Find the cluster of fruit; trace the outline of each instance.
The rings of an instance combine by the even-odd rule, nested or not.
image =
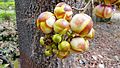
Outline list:
[[[101,18],[110,18],[112,15],[114,10],[113,9],[112,5],[117,4],[115,3],[119,2],[119,0],[100,0],[102,4],[97,5],[94,9],[94,13],[97,14],[95,15]]]
[[[74,53],[80,53],[84,52],[89,49],[90,46],[89,43],[88,39],[92,39],[94,37],[95,31],[93,28],[93,22],[90,16],[84,13],[74,14],[76,15],[72,16],[73,15],[72,8],[67,4],[63,2],[61,2],[57,4],[54,10],[54,14],[50,12],[47,11],[40,14],[37,20],[36,24],[37,28],[41,30],[45,35],[45,36],[40,38],[40,43],[44,48],[45,46],[45,55],[48,56],[52,55],[53,54],[57,56],[57,57],[62,59],[67,57],[69,54]]]

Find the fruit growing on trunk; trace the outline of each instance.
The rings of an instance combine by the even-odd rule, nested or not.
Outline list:
[[[53,27],[55,32],[60,34],[64,34],[70,29],[69,22],[64,19],[59,19],[54,23],[54,27]]]
[[[77,37],[78,38],[73,38],[70,43],[71,45],[72,50],[78,52],[83,52],[89,49],[89,41],[84,39],[85,38],[81,38]]]
[[[61,42],[62,38],[59,34],[55,34],[54,36],[53,34],[52,40],[56,43],[57,43]]]
[[[72,8],[70,6],[63,2],[59,3],[58,3],[55,8],[54,11],[54,13],[57,18],[58,19],[63,18],[69,21],[71,20],[73,12],[72,13]]]
[[[95,34],[95,32],[94,28],[92,28],[89,33],[89,34],[85,36],[86,39],[90,39],[94,38]]]
[[[43,45],[44,45],[44,37],[41,37],[40,40],[40,44]]]
[[[47,56],[53,55],[52,54],[51,50],[45,50],[44,54]]]
[[[49,12],[44,12],[40,14],[37,20],[36,24],[38,29],[41,29],[43,32],[44,33],[46,34],[51,33],[53,29],[52,30],[53,26],[54,22],[55,24],[55,17],[53,13]]]
[[[70,50],[70,46],[69,42],[65,41],[63,41],[58,45],[58,49],[63,52],[66,52]]]
[[[58,51],[57,56],[59,58],[63,59],[67,57],[70,53],[69,51],[67,52]]]
[[[82,37],[86,36],[90,31],[91,30],[93,26],[93,22],[91,18],[91,17],[86,14],[82,13],[78,14],[77,14],[74,16],[73,17],[70,23],[71,30],[76,33],[77,33]]]
[[[101,4],[99,5],[94,8],[94,12],[96,15],[97,16],[101,18],[110,18],[112,15],[113,11],[112,6],[104,5]]]

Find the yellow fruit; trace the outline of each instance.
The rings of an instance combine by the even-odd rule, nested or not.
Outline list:
[[[73,12],[72,13],[72,8],[70,6],[63,2],[59,3],[58,3],[55,8],[54,11],[54,13],[58,20],[59,19],[64,18],[69,21],[71,20]]]
[[[73,38],[70,43],[71,45],[72,50],[78,52],[83,52],[87,50],[88,48],[87,44],[88,46],[88,40],[87,42],[84,38],[80,38],[78,36],[77,38]]]
[[[67,57],[70,53],[71,52],[66,52],[58,51],[57,56],[58,58],[63,59]]]
[[[94,28],[92,28],[89,33],[89,34],[85,36],[86,39],[90,39],[94,38],[95,34],[95,32]]]
[[[69,22],[68,22],[64,19],[58,19],[54,24],[54,30],[55,32],[60,34],[64,34],[70,29]]]
[[[36,24],[37,28],[42,30],[43,32],[43,33],[47,34],[52,32],[53,28],[52,30],[53,26],[54,22],[55,24],[55,17],[53,13],[49,12],[44,12],[40,14],[37,20]]]
[[[101,18],[110,18],[112,15],[113,11],[112,6],[102,5],[101,4],[99,5],[94,8],[94,12],[96,15],[97,16]]]
[[[92,29],[93,25],[93,21],[92,21],[91,17],[86,14],[82,13],[78,14],[77,14],[74,16],[73,17],[70,23],[71,30],[76,33],[80,35],[82,37],[86,36],[90,31]]]
[[[89,50],[90,45],[88,40],[85,40],[85,51]]]

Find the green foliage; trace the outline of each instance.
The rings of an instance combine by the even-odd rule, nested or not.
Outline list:
[[[15,11],[1,11],[0,15],[0,19],[3,20],[8,20],[15,21],[16,17],[16,15]]]
[[[16,17],[15,10],[15,2],[11,0],[12,1],[10,2],[3,2],[3,0],[2,1],[2,3],[0,0],[0,20],[1,22],[5,20],[10,20],[14,22],[15,22]],[[6,0],[9,1],[10,1],[10,0]]]
[[[0,2],[0,9],[5,10],[14,10],[15,8],[15,2]]]
[[[0,2],[13,2],[15,0],[0,0]]]

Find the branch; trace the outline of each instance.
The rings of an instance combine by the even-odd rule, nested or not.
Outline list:
[[[76,10],[84,13],[87,9],[89,5],[92,0],[89,0],[89,1],[84,8],[79,9],[74,7],[71,8]]]

